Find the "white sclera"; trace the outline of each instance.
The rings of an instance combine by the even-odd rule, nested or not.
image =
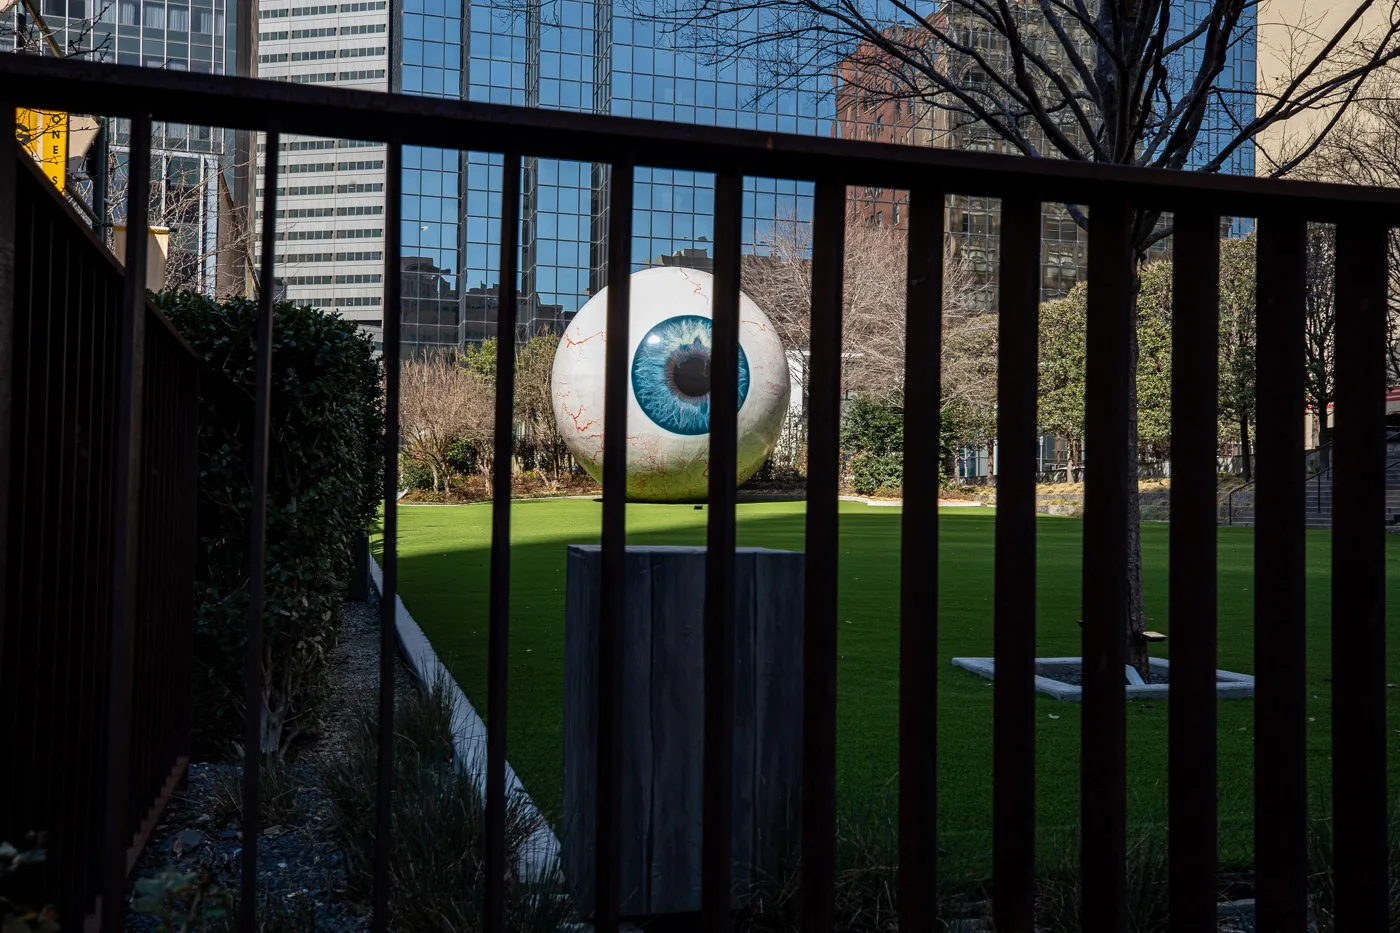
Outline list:
[[[637,348],[656,324],[681,315],[712,317],[713,275],[680,267],[659,267],[632,274],[628,347],[628,494],[630,499],[658,501],[704,500],[708,492],[709,434],[680,435],[660,427],[643,411],[632,388],[631,365]],[[553,404],[560,431],[573,456],[596,481],[602,481],[607,288],[603,288],[582,307],[563,334],[553,365]],[[748,390],[738,413],[737,482],[745,482],[770,456],[782,430],[789,403],[790,373],[782,345],[770,320],[750,298],[740,294],[740,342],[749,370]]]

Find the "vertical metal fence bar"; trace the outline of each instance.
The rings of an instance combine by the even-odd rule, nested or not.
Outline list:
[[[54,579],[64,581],[63,592],[55,594],[56,624],[49,627],[55,640],[50,650],[54,665],[49,676],[51,694],[45,716],[34,720],[39,729],[51,729],[51,761],[65,761],[62,771],[50,781],[56,824],[68,829],[74,825],[73,770],[66,762],[66,748],[74,732],[74,706],[78,665],[74,654],[82,635],[72,582],[77,575],[76,538],[75,481],[79,456],[75,439],[79,431],[77,406],[84,374],[77,370],[76,353],[82,339],[82,319],[76,312],[80,302],[83,282],[72,230],[66,230],[54,245],[54,256],[61,255],[62,301],[53,309],[55,327],[59,328],[59,358],[52,371],[61,380],[54,392],[58,405],[55,421],[59,462],[52,478],[57,488],[51,494],[57,513],[53,521],[58,561]],[[65,889],[71,877],[70,849],[56,845],[50,855],[59,863]]]
[[[0,665],[0,709],[0,733],[10,737],[23,734],[22,698],[27,694],[30,677],[22,644],[28,627],[22,621],[29,617],[21,591],[23,575],[16,572],[24,550],[22,545],[24,497],[16,494],[11,508],[10,489],[23,489],[26,428],[23,405],[29,366],[25,334],[32,327],[18,279],[25,274],[27,248],[23,245],[33,240],[30,202],[21,207],[20,193],[22,148],[7,139],[0,146],[0,575],[5,585],[0,594]],[[24,773],[32,768],[8,768],[0,776],[0,819],[5,827],[17,830],[30,782],[38,776]],[[0,102],[0,113],[14,113],[14,102],[8,99],[9,87],[5,100]],[[67,924],[74,913],[59,913],[59,923]],[[8,542],[13,535],[17,546],[11,554]]]
[[[1262,636],[1255,639],[1255,811],[1256,921],[1259,929],[1277,933],[1302,933],[1307,928],[1305,641],[1305,487],[1303,443],[1297,415],[1305,408],[1304,361],[1306,228],[1301,217],[1279,216],[1259,219],[1257,249],[1257,407],[1255,475],[1255,631]]]
[[[0,451],[5,451],[0,456],[0,568],[8,567],[10,460],[12,445],[12,428],[14,391],[15,319],[16,240],[19,160],[21,148],[7,138],[0,148]],[[4,663],[8,600],[0,598],[0,664]],[[14,113],[15,103],[6,96],[0,98],[0,114]]]
[[[937,766],[938,494],[937,483],[911,483],[906,486],[901,533],[899,716],[899,922],[902,929],[923,931],[937,928],[937,899],[928,895],[937,885]],[[910,463],[934,464],[940,459],[939,430],[944,252],[944,195],[941,190],[922,188],[911,191],[906,296],[906,346],[923,348],[919,353],[906,353],[904,426],[905,456]]]
[[[1173,641],[1168,726],[1169,885],[1170,921],[1172,933],[1193,933],[1216,926],[1217,802],[1216,595],[1218,342],[1201,336],[1219,333],[1219,220],[1214,211],[1194,207],[1175,214],[1172,307],[1172,486],[1170,502],[1169,610]]]
[[[621,698],[616,686],[622,682],[623,616],[626,600],[625,545],[627,432],[631,253],[634,167],[629,160],[613,164],[610,174],[607,237],[607,303],[606,334],[622,336],[606,342],[605,365],[602,567],[599,625],[597,770],[595,900],[594,926],[598,933],[616,933],[619,924],[620,894],[621,773]]]
[[[743,175],[733,169],[715,175],[715,241],[712,356],[710,391],[710,467],[709,471],[704,650],[704,751],[702,825],[702,916],[704,930],[714,933],[730,930],[733,863],[734,709],[736,488],[741,256]]]
[[[187,478],[183,487],[182,527],[187,541],[198,542],[198,492],[200,400],[198,365],[191,355],[183,361],[184,379],[181,391],[185,401],[182,411],[182,447],[184,458],[180,471]],[[182,607],[185,619],[181,655],[193,661],[197,596],[196,568],[198,552],[192,549],[185,560],[189,570],[182,584]],[[194,714],[193,702],[183,707],[181,721],[181,749],[187,757],[192,751],[191,737]],[[192,676],[192,664],[187,664],[182,677],[182,692],[189,695]]]
[[[487,933],[501,933],[505,930],[506,846],[506,756],[507,746],[511,555],[511,506],[513,459],[516,331],[518,311],[517,282],[519,251],[521,155],[510,151],[503,158],[502,217],[499,268],[495,414],[490,584],[489,601],[489,633],[486,825],[487,836],[484,928]]]
[[[91,641],[88,653],[90,669],[89,696],[100,697],[106,683],[110,633],[106,612],[110,597],[110,548],[115,484],[105,481],[114,469],[116,386],[119,361],[114,350],[121,317],[120,293],[125,281],[115,275],[103,275],[98,285],[95,321],[97,326],[92,353],[95,379],[89,435],[92,447],[89,462],[89,487],[92,498],[91,529],[87,556],[90,583],[87,592]],[[96,753],[86,756],[84,782],[92,797],[85,802],[83,843],[87,851],[83,865],[84,892],[101,891],[105,861],[101,857],[105,833],[103,792],[106,762],[104,755]],[[81,739],[101,749],[106,725],[105,711],[94,705]]]
[[[262,731],[263,647],[263,620],[266,546],[270,410],[275,284],[276,215],[280,133],[273,129],[266,134],[263,216],[255,353],[253,431],[253,452],[251,466],[252,494],[247,547],[247,569],[249,580],[249,602],[247,616],[247,650],[245,666],[245,716],[240,911],[239,920],[242,933],[257,933],[257,856],[260,821],[260,774]]]
[[[372,930],[376,933],[386,933],[389,923],[390,856],[392,847],[392,803],[394,715],[394,670],[397,647],[396,626],[397,586],[397,519],[401,346],[401,227],[402,143],[392,138],[387,145],[385,191],[384,313],[382,323],[385,382],[383,559],[380,613],[380,649],[377,739],[377,777]]]
[[[1081,770],[1082,918],[1084,933],[1119,933],[1126,925],[1126,815],[1125,667],[1127,620],[1127,496],[1130,490],[1129,409],[1129,344],[1134,323],[1133,297],[1132,210],[1128,203],[1104,199],[1091,205],[1089,229],[1089,280],[1086,345],[1085,433],[1094,447],[1086,473],[1083,570],[1083,696]]]
[[[43,369],[36,350],[40,344],[35,312],[35,292],[44,288],[44,277],[36,273],[35,245],[43,238],[47,226],[32,184],[32,175],[24,171],[24,195],[17,198],[14,297],[14,339],[11,363],[17,403],[12,425],[16,445],[12,454],[15,474],[11,479],[11,489],[27,490],[36,459],[43,461],[43,451],[31,441],[39,405],[27,402],[36,392],[35,382]],[[37,617],[30,548],[18,547],[10,552],[5,593],[12,601],[13,618],[3,650],[12,660],[10,671],[0,684],[0,727],[8,735],[25,735],[30,706],[24,699],[32,696],[35,673],[30,659],[36,626],[22,624],[22,620]],[[21,537],[32,533],[32,504],[29,496],[17,495],[8,518],[12,527],[20,529]],[[7,802],[28,800],[36,776],[21,772],[9,778]],[[104,439],[115,443],[115,421]],[[111,605],[104,600],[103,630]],[[110,577],[110,567],[105,567],[104,576]],[[99,868],[99,880],[106,863]],[[16,808],[17,817],[25,811]]]
[[[1336,227],[1335,358],[1336,402],[1332,554],[1333,820],[1336,929],[1341,930],[1381,930],[1387,927],[1389,905],[1385,637],[1385,554],[1386,430],[1385,426],[1388,229],[1359,216]]]
[[[808,438],[808,468],[804,605],[802,866],[802,929],[807,933],[826,933],[833,925],[835,873],[835,800],[838,525],[840,383],[844,261],[845,185],[824,180],[816,185],[813,228]]]
[[[69,275],[74,294],[66,310],[71,330],[66,340],[72,376],[70,409],[73,418],[66,455],[70,460],[65,493],[70,504],[64,527],[69,537],[67,548],[70,561],[65,615],[69,630],[62,643],[66,647],[65,696],[59,699],[67,708],[62,727],[68,751],[58,792],[63,814],[55,825],[63,825],[68,844],[61,856],[65,891],[59,903],[71,904],[85,892],[81,867],[84,852],[75,846],[83,831],[82,807],[89,790],[84,781],[83,727],[93,700],[88,663],[92,625],[85,598],[87,590],[84,579],[89,570],[85,556],[90,529],[89,480],[84,475],[83,434],[90,429],[91,395],[94,376],[90,355],[95,324],[100,315],[93,297],[92,253],[84,243],[70,247]],[[0,440],[0,449],[6,449],[6,441]]]
[[[45,443],[50,387],[45,383],[49,373],[48,347],[51,342],[47,304],[53,288],[53,273],[49,261],[52,226],[48,218],[39,218],[37,210],[28,248],[30,281],[25,303],[29,340],[24,352],[30,375],[25,385],[33,400],[26,408],[22,439],[26,447],[19,489],[40,491],[38,495],[24,495],[19,511],[20,526],[33,529],[31,547],[15,555],[19,587],[28,597],[20,601],[22,617],[36,618],[45,614],[45,587],[39,584],[43,577],[44,506],[42,492],[44,465],[52,455]],[[18,654],[31,660],[19,679],[23,697],[35,698],[18,703],[20,734],[26,737],[21,746],[26,756],[37,760],[41,752],[30,722],[35,714],[40,683],[49,672],[40,673],[34,660],[41,655],[43,636],[39,626],[19,626]],[[32,804],[42,795],[42,781],[29,780],[23,797]]]
[[[999,447],[995,549],[993,744],[993,911],[995,928],[1006,933],[1032,933],[1035,896],[1035,710],[1034,687],[1036,614],[1035,455],[1038,373],[1038,319],[1040,292],[1041,203],[1018,196],[1002,200],[997,392],[997,435]]]
[[[112,543],[111,612],[107,701],[102,928],[109,933],[124,929],[126,868],[126,851],[132,840],[127,808],[131,758],[131,641],[136,609],[136,561],[140,520],[139,490],[146,311],[145,282],[150,179],[150,115],[140,114],[131,119],[127,200],[127,223],[121,332],[118,343],[119,359],[115,452],[115,518]]]

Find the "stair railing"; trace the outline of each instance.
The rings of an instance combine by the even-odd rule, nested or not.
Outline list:
[[[1334,464],[1329,460],[1326,466],[1309,476],[1309,481],[1314,483],[1315,514],[1322,514],[1321,501],[1322,477],[1331,471]],[[1233,518],[1234,510],[1233,505],[1235,495],[1254,485],[1256,481],[1252,480],[1232,490],[1227,496],[1227,525],[1233,525]],[[1321,455],[1332,446],[1330,442],[1313,450],[1305,451],[1305,457]],[[1400,440],[1400,430],[1387,433],[1386,440],[1387,444]],[[1387,464],[1386,471],[1400,464],[1400,458]],[[1319,464],[1323,458],[1319,456]]]

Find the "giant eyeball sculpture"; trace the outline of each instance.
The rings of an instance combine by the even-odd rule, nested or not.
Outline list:
[[[713,277],[708,273],[680,267],[659,267],[632,274],[631,283],[628,380],[627,475],[629,499],[643,501],[703,501],[708,491]],[[552,379],[554,411],[559,428],[573,456],[596,481],[602,481],[607,288],[594,295],[579,311],[565,331],[554,360]],[[783,347],[769,319],[750,298],[741,294],[737,482],[747,481],[770,456],[782,430],[789,403],[790,375]]]

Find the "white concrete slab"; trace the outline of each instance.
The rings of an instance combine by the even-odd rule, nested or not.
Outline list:
[[[1083,659],[1077,657],[1037,658],[1035,683],[1036,691],[1066,702],[1082,702],[1082,686],[1063,683],[1051,678],[1057,668],[1080,667]],[[1217,669],[1217,697],[1221,699],[1239,699],[1252,698],[1254,691],[1254,676],[1245,674]],[[993,658],[960,657],[951,659],[953,665],[988,679],[994,679],[995,663]],[[1125,686],[1126,699],[1163,699],[1167,697],[1171,685],[1151,683],[1136,685],[1129,683]],[[1169,659],[1152,658],[1149,663],[1151,670],[1167,674],[1171,673]],[[1125,672],[1125,680],[1133,680],[1137,672],[1129,668]]]
[[[396,596],[396,628],[401,654],[420,683],[426,685],[442,678],[454,695],[452,723],[455,761],[458,768],[468,774],[484,800],[487,762],[487,733],[485,724],[455,680],[436,654],[425,634],[406,608],[401,598]],[[542,817],[508,761],[505,766],[506,796],[516,798],[540,827],[524,845],[517,870],[524,879],[537,880],[558,872],[560,844],[548,822]],[[373,584],[382,598],[383,590],[382,569],[371,555],[370,572]]]

